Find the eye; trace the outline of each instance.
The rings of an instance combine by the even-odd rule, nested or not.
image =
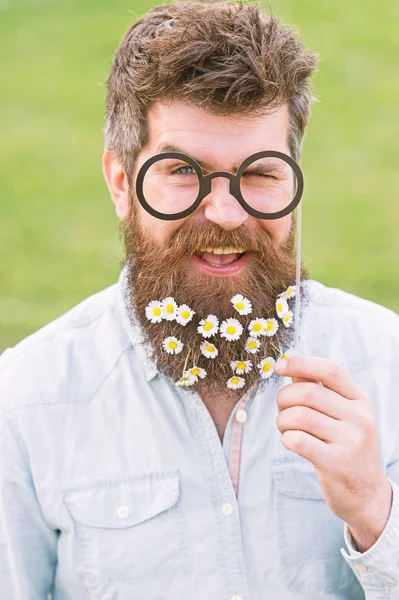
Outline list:
[[[174,170],[172,174],[187,175],[195,174],[195,172],[192,166],[188,165],[182,165]]]
[[[252,171],[245,171],[243,174],[243,176],[247,176],[256,177],[267,179],[276,179],[278,178],[271,175],[260,172]]]

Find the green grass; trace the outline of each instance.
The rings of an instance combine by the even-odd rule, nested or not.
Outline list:
[[[153,5],[148,2],[113,0],[0,0],[0,128],[1,132],[0,159],[2,173],[0,195],[0,353],[91,294],[116,281],[121,253],[117,230],[118,224],[101,172],[104,84],[115,48],[133,19]],[[378,302],[399,312],[398,258],[399,254],[399,207],[397,180],[399,152],[397,38],[399,27],[399,4],[393,0],[364,0],[360,3],[337,0],[333,2],[308,0],[271,0],[272,11],[286,22],[300,27],[305,43],[321,53],[320,70],[315,79],[314,92],[321,100],[314,105],[311,123],[306,136],[302,164],[306,180],[304,203],[304,254],[313,278]]]

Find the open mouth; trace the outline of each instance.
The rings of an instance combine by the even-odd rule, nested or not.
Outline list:
[[[243,248],[206,248],[196,253],[193,258],[196,263],[205,270],[213,274],[220,275],[227,275],[237,273],[243,266],[250,253]]]

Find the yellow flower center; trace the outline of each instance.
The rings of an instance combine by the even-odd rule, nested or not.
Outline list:
[[[199,374],[199,370],[198,368],[194,368],[192,369],[191,370],[191,375],[196,376]]]
[[[174,349],[173,350],[177,348],[177,343],[173,341],[171,341],[170,343],[169,341],[169,345],[168,343],[170,349]]]
[[[213,353],[215,349],[213,345],[206,344],[208,345],[206,345],[206,350],[209,352]]]
[[[239,310],[241,310],[245,309],[245,304],[242,302],[237,302],[236,304],[236,308]]]
[[[166,312],[171,313],[175,312],[174,311],[174,306],[172,304],[168,304],[167,306],[166,304]]]
[[[257,347],[257,344],[255,340],[250,340],[248,344],[249,348],[253,349]]]
[[[183,311],[181,316],[182,316],[183,319],[188,319],[190,316],[190,312],[188,311]]]
[[[204,324],[203,329],[206,331],[210,331],[212,329],[213,325],[213,323],[209,321]]]
[[[161,314],[161,309],[158,307],[157,307],[153,309],[153,312],[154,316],[160,316]]]
[[[284,353],[281,355],[281,359],[285,359],[288,358],[288,355]]]
[[[271,322],[267,322],[266,327],[265,325],[265,330],[268,331],[272,329],[273,325],[273,323]]]
[[[286,315],[283,317],[283,321],[286,322],[290,320],[290,315]]]
[[[269,371],[271,367],[270,363],[265,363],[263,367],[263,371],[266,372],[268,372]]]
[[[240,380],[238,377],[232,377],[231,379],[231,383],[234,384],[238,384]]]
[[[227,328],[227,333],[230,334],[234,334],[236,331],[236,327],[233,325],[229,325]]]
[[[238,362],[237,364],[237,368],[241,369],[245,369],[246,366],[244,362]]]
[[[257,332],[261,330],[261,326],[262,327],[260,323],[255,323],[253,326],[253,331]]]
[[[277,311],[280,312],[282,312],[283,308],[283,305],[280,303],[278,303],[277,307]]]

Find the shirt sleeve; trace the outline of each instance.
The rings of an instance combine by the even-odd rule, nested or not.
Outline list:
[[[27,453],[14,421],[0,415],[0,587],[2,600],[31,600],[46,599],[51,591],[54,577],[56,561],[57,532],[49,526],[44,517],[38,500],[30,471]]]
[[[399,485],[388,476],[393,492],[393,498],[390,516],[385,528],[377,542],[364,553],[358,552],[346,523],[344,529],[344,537],[348,552],[341,548],[342,555],[355,574],[365,593],[366,600],[393,600],[399,598]],[[395,468],[399,470],[399,461]]]

